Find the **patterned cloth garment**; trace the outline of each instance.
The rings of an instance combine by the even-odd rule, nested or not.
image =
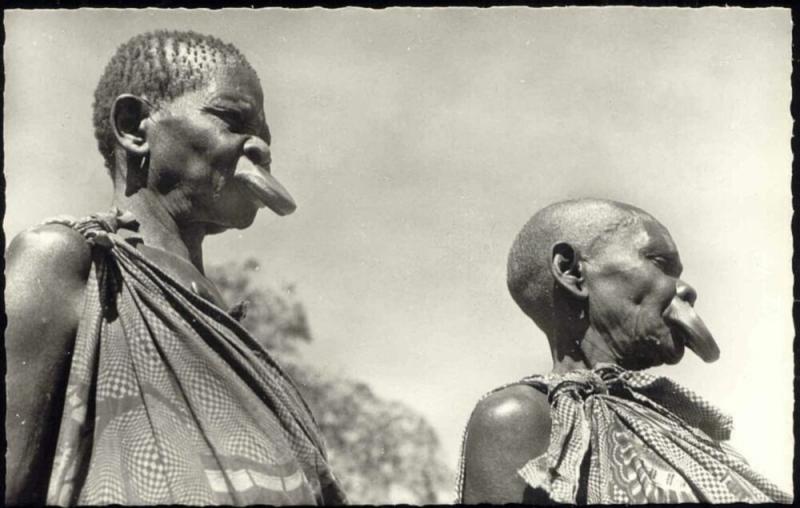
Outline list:
[[[490,394],[512,385],[525,384],[546,393],[551,407],[552,426],[549,447],[545,453],[529,461],[517,472],[531,488],[542,489],[557,503],[624,504],[703,502],[707,503],[762,502],[792,503],[792,498],[749,467],[745,460],[726,444],[732,429],[732,420],[696,394],[665,377],[658,377],[641,372],[627,371],[616,365],[601,364],[590,370],[578,370],[559,375],[532,376],[494,390]],[[462,501],[464,477],[464,444],[468,438],[465,430],[457,486],[457,501]]]
[[[82,233],[92,247],[93,262],[72,358],[53,469],[50,477],[47,502],[52,505],[125,504],[242,505],[343,504],[346,499],[328,466],[322,437],[313,416],[292,381],[248,332],[230,315],[181,285],[140,254],[131,244],[142,239],[133,233],[139,226],[130,214],[114,210],[81,220],[57,219],[48,222],[66,225]]]

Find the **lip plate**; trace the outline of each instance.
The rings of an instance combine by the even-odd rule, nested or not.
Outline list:
[[[264,206],[269,208],[277,214],[282,216],[290,214],[296,209],[296,205],[290,194],[270,172],[254,165],[244,171],[237,171],[234,175],[234,179],[245,187],[252,198],[254,198],[259,207]]]

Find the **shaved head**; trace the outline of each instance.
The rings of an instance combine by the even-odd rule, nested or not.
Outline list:
[[[552,327],[554,282],[551,268],[554,244],[564,241],[586,255],[603,246],[618,233],[634,225],[639,225],[644,218],[655,220],[647,212],[627,204],[602,199],[577,199],[555,203],[540,210],[528,221],[517,236],[509,254],[507,270],[507,284],[513,298],[523,311],[545,332],[549,333]]]
[[[680,362],[686,346],[707,362],[716,361],[720,348],[693,308],[698,293],[681,278],[683,267],[677,247],[667,229],[647,212],[627,204],[601,199],[578,199],[555,203],[539,211],[526,223],[513,244],[508,261],[507,285],[513,298],[520,307],[548,336],[555,367],[574,368],[574,361],[590,366],[600,362],[615,363],[627,369],[639,369]]]

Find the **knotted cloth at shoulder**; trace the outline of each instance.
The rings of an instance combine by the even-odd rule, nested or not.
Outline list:
[[[50,222],[71,226],[96,247],[72,357],[53,470],[49,484],[47,504],[135,504],[231,505],[340,504],[347,500],[329,468],[321,432],[295,385],[270,355],[230,315],[182,285],[143,256],[131,244],[137,242],[135,218],[126,212],[116,210],[79,220],[60,218]]]
[[[78,220],[68,216],[61,216],[49,219],[43,224],[61,224],[76,230],[84,236],[88,243],[111,249],[113,245],[110,234],[114,234],[123,229],[134,232],[138,230],[139,224],[132,213],[114,207],[108,212],[100,212]],[[141,241],[141,236],[134,233],[126,236],[126,240],[131,243]]]
[[[552,428],[549,447],[543,455],[532,459],[518,472],[531,487],[545,490],[553,501],[561,503],[668,503],[691,502],[727,503],[736,502],[791,502],[791,497],[751,469],[743,459],[720,442],[729,438],[732,427],[732,420],[693,392],[667,378],[625,370],[615,365],[599,365],[595,369],[527,378],[522,382],[546,388],[551,407]],[[580,486],[586,488],[586,500],[578,500],[577,495]],[[588,474],[581,478],[582,465],[588,459]]]

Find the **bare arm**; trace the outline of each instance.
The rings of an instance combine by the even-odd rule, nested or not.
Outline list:
[[[463,494],[463,502],[469,504],[485,503],[500,504],[508,503],[549,504],[550,501],[544,493],[530,488],[517,472],[527,462],[545,452],[549,443],[550,425],[550,409],[545,395],[528,386],[516,385],[504,389],[487,397],[478,404],[469,422],[465,456],[465,474]]]
[[[6,388],[7,392],[6,431],[8,445],[6,457],[6,502],[16,504],[44,504],[53,459],[68,373],[68,367],[81,310],[85,285],[91,264],[91,254],[88,246],[80,234],[64,226],[48,225],[18,235],[10,245],[6,254],[6,283],[5,296],[7,319],[5,342],[7,362]]]

